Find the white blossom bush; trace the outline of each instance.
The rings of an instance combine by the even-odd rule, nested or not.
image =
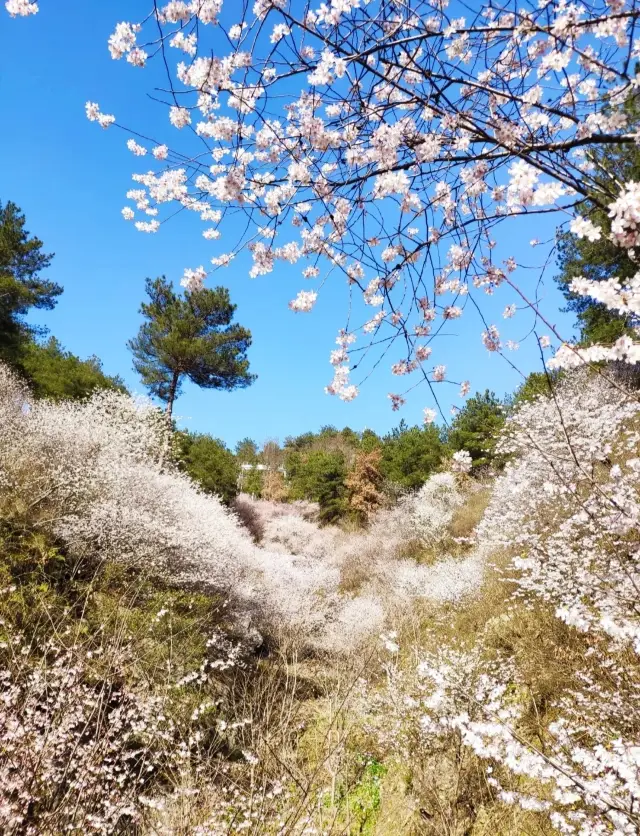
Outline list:
[[[472,467],[472,459],[470,454],[465,450],[455,451],[452,457],[451,468],[453,472],[465,473],[469,473]]]
[[[486,556],[481,550],[477,549],[464,557],[458,558],[444,556],[432,565],[421,565],[409,560],[398,561],[395,566],[384,573],[385,580],[397,595],[415,599],[422,599],[440,604],[448,602],[458,602],[469,596],[477,595],[484,576]]]
[[[638,827],[637,801],[640,794],[637,736],[621,734],[626,722],[606,705],[601,707],[599,700],[627,699],[626,712],[632,711],[637,722],[638,701],[628,692],[604,691],[598,680],[585,675],[584,688],[556,707],[563,712],[532,736],[527,731],[531,700],[528,689],[511,663],[491,661],[477,649],[465,652],[449,647],[423,654],[420,664],[409,674],[390,664],[383,710],[392,711],[394,716],[381,724],[380,735],[400,748],[405,757],[419,757],[419,752],[438,752],[434,769],[440,769],[440,777],[455,768],[461,770],[457,781],[472,780],[472,772],[484,771],[485,789],[479,792],[486,806],[504,805],[540,815],[538,823],[544,833],[544,820],[551,824],[553,832],[571,834],[634,834]],[[622,684],[625,676],[622,668],[613,668],[616,684]],[[432,775],[433,799],[439,798],[438,776]]]
[[[494,544],[515,548],[519,554],[514,564],[520,573],[518,582],[521,588],[553,603],[560,618],[583,631],[605,631],[612,639],[634,642],[640,651],[640,625],[630,604],[640,576],[635,539],[640,508],[638,446],[640,439],[636,417],[640,411],[637,395],[600,375],[584,371],[570,375],[558,385],[552,398],[542,397],[522,406],[508,422],[501,450],[518,456],[496,482],[493,497],[478,535]]]
[[[442,541],[447,535],[447,528],[453,517],[455,510],[462,505],[464,499],[458,488],[455,475],[447,472],[433,474],[416,493],[404,500],[405,508],[408,519],[408,529],[426,545],[430,545]]]
[[[11,643],[12,659],[7,661],[5,652],[0,668],[3,695],[0,716],[0,777],[2,781],[2,801],[0,805],[0,828],[6,834],[55,832],[76,829],[89,833],[113,833],[140,820],[144,808],[138,799],[159,769],[169,767],[176,742],[171,727],[163,715],[163,701],[159,698],[138,695],[112,683],[91,681],[86,674],[85,653],[52,644],[46,650],[47,660],[28,670],[30,648],[16,637]],[[41,826],[48,818],[52,823],[44,831]]]
[[[188,477],[159,465],[165,440],[163,414],[146,401],[111,392],[97,393],[84,402],[52,402],[33,400],[6,367],[0,367],[0,512],[17,524],[33,526],[61,538],[74,555],[91,557],[137,567],[171,581],[227,594],[236,608],[264,630],[287,631],[308,645],[331,643],[348,651],[366,637],[372,626],[362,621],[357,632],[346,633],[339,625],[343,606],[352,611],[353,601],[340,593],[340,571],[328,557],[327,534],[296,515],[289,537],[279,535],[257,547],[238,519],[215,498],[202,493]],[[286,527],[285,515],[277,525]]]
[[[345,539],[339,529],[329,527],[321,528],[316,524],[306,520],[296,514],[278,515],[266,523],[264,528],[263,543],[271,549],[282,550],[291,554],[305,554],[311,557],[322,559],[328,557],[332,550],[336,549],[339,541]]]
[[[431,647],[410,647],[413,664],[388,666],[388,689],[379,723],[385,736],[384,712],[395,712],[388,726],[402,743],[405,758],[419,758],[421,752],[439,752],[429,778],[433,804],[448,805],[470,825],[474,817],[440,776],[460,770],[458,782],[471,781],[474,770],[484,772],[484,787],[476,787],[477,804],[487,809],[508,805],[537,820],[524,824],[568,834],[630,834],[638,832],[640,789],[640,707],[637,684],[640,677],[640,615],[636,609],[640,569],[637,531],[640,508],[639,417],[638,395],[607,374],[582,369],[554,382],[552,393],[521,405],[507,422],[499,449],[512,458],[495,484],[489,506],[477,530],[478,552],[494,556],[494,585],[503,587],[500,607],[483,616],[475,632],[456,643],[455,635],[444,640],[434,627]],[[538,644],[544,657],[532,663]]]
[[[228,725],[222,718],[220,696],[225,690],[221,672],[238,667],[245,649],[216,633],[207,641],[207,654],[197,669],[180,676],[180,669],[164,671],[154,677],[135,674],[141,661],[131,640],[127,640],[123,621],[116,623],[113,631],[106,625],[94,630],[84,611],[74,623],[51,607],[35,607],[32,620],[22,631],[12,618],[10,596],[21,594],[15,587],[0,590],[4,618],[0,619],[0,682],[2,686],[0,721],[0,830],[9,835],[72,832],[107,834],[120,833],[142,827],[154,798],[165,796],[175,775],[205,768],[210,753],[222,750],[231,733],[223,734]],[[48,636],[33,627],[45,613],[50,619]],[[208,683],[215,681],[216,700],[202,698]],[[198,706],[192,712],[176,711],[179,696],[185,705]],[[154,621],[160,620],[167,612],[160,611]]]
[[[66,401],[55,403],[44,400],[20,400],[20,391],[10,373],[3,369],[2,388],[14,405],[13,415],[4,410],[0,454],[0,467],[4,480],[14,485],[14,493],[41,525],[47,525],[79,552],[97,549],[107,559],[122,560],[150,567],[165,574],[202,581],[205,575],[211,584],[229,588],[253,548],[239,524],[217,501],[207,498],[190,480],[174,472],[161,472],[157,463],[162,449],[164,431],[162,414],[151,403],[114,392],[101,392],[82,402]]]
[[[448,527],[456,510],[466,501],[453,474],[443,473],[432,476],[421,489],[404,497],[396,507],[380,510],[373,518],[367,531],[348,533],[332,526],[321,527],[300,517],[293,508],[263,505],[264,512],[262,545],[268,550],[316,558],[339,573],[341,586],[357,586],[358,595],[379,603],[382,598],[392,610],[401,600],[421,598],[442,602],[457,600],[476,591],[481,584],[485,560],[484,553],[479,549],[461,559],[447,557],[442,549],[444,542],[450,538]],[[403,548],[413,539],[441,551],[434,566],[418,565],[414,560],[402,558]],[[381,618],[376,618],[374,623],[382,624]]]

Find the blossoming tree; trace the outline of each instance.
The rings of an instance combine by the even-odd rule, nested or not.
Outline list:
[[[126,60],[138,71],[155,64],[164,77],[162,98],[167,111],[167,131],[150,138],[144,124],[122,126],[94,102],[86,103],[86,116],[105,128],[115,124],[133,132],[127,143],[134,157],[153,159],[135,174],[122,215],[144,233],[157,233],[176,205],[194,213],[212,247],[210,268],[185,266],[184,283],[191,287],[247,249],[252,253],[251,276],[271,273],[280,261],[298,265],[307,284],[289,305],[296,312],[310,311],[327,280],[346,279],[352,297],[345,323],[330,358],[335,374],[326,391],[349,401],[358,393],[349,373],[364,363],[388,359],[394,376],[411,376],[405,390],[424,379],[430,387],[449,380],[446,358],[435,346],[435,337],[468,310],[480,315],[482,341],[489,352],[505,353],[516,344],[502,340],[498,326],[483,317],[481,296],[510,285],[504,317],[527,310],[561,341],[539,307],[535,288],[519,285],[517,255],[497,256],[498,225],[519,216],[555,216],[578,236],[597,241],[604,233],[591,219],[575,213],[580,203],[608,213],[612,220],[610,236],[621,248],[635,247],[640,209],[640,184],[603,177],[595,160],[598,147],[636,143],[637,131],[625,102],[635,94],[640,43],[634,36],[640,11],[628,0],[485,2],[468,9],[440,0],[334,0],[318,4],[301,0],[258,0],[252,4],[225,4],[220,0],[177,0],[149,3],[138,0],[133,21],[117,23],[107,42],[112,58]],[[5,4],[12,16],[37,13],[38,3],[10,0]],[[403,392],[390,394],[395,409],[404,402]],[[240,210],[248,217],[241,227],[232,220]],[[584,360],[573,347],[565,350],[576,362]]]

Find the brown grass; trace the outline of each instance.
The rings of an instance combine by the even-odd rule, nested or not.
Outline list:
[[[485,487],[469,493],[465,503],[456,510],[449,526],[449,531],[452,538],[463,538],[470,537],[481,520],[484,513],[488,505],[491,495],[491,491],[489,487]]]

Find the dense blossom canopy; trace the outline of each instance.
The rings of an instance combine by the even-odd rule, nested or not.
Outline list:
[[[148,8],[142,0],[133,5],[133,20],[117,23],[107,42],[110,55],[137,68],[156,66],[167,110],[167,131],[150,139],[144,125],[126,125],[137,134],[126,143],[135,157],[146,157],[144,169],[135,172],[122,215],[144,233],[156,233],[177,203],[200,218],[204,237],[215,244],[209,269],[186,267],[184,280],[195,284],[248,248],[253,256],[252,277],[271,273],[279,262],[299,265],[306,285],[289,305],[295,312],[311,311],[327,279],[343,275],[352,297],[346,324],[330,357],[335,376],[326,391],[350,401],[358,392],[349,373],[366,358],[373,365],[382,351],[394,375],[426,380],[429,386],[449,380],[446,357],[430,345],[443,329],[469,309],[482,319],[479,338],[490,352],[509,353],[518,343],[502,339],[497,324],[483,320],[481,297],[510,285],[504,317],[511,318],[518,307],[540,316],[535,288],[520,287],[516,254],[497,256],[495,226],[507,218],[555,213],[575,234],[596,242],[604,233],[590,218],[576,215],[575,208],[583,199],[611,216],[611,237],[619,247],[634,248],[640,214],[640,184],[603,177],[593,162],[596,147],[636,142],[637,129],[626,103],[635,96],[640,41],[633,36],[640,11],[628,1],[485,3],[469,9],[444,0],[335,0],[319,4],[296,0],[258,0],[253,4],[223,4],[222,0],[174,0]],[[87,117],[105,127],[117,122],[96,103],[87,102]],[[38,4],[12,0],[5,5],[12,15],[34,14]],[[230,221],[241,209],[251,222],[240,227]],[[402,404],[402,394],[392,395],[393,406]]]

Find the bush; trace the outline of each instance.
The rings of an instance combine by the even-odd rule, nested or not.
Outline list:
[[[202,769],[211,755],[227,750],[230,737],[219,734],[224,707],[228,708],[233,673],[245,651],[223,634],[225,609],[214,599],[175,590],[131,572],[124,573],[91,559],[75,560],[62,545],[41,534],[13,529],[5,523],[0,529],[0,675],[3,691],[3,710],[0,716],[0,778],[2,785],[0,828],[5,834],[54,834],[68,831],[115,833],[134,831],[146,818],[150,798],[167,792],[174,778],[197,765]],[[210,706],[194,715],[194,709],[208,700]]]
[[[492,554],[492,567],[480,595],[444,613],[423,636],[423,646],[407,648],[420,661],[389,665],[389,692],[380,707],[381,727],[401,728],[402,761],[419,765],[410,778],[436,834],[454,821],[467,832],[490,827],[506,833],[637,833],[637,742],[640,726],[637,684],[640,673],[640,622],[635,604],[639,571],[637,521],[640,510],[640,463],[638,457],[640,406],[632,393],[584,369],[559,380],[553,399],[542,395],[520,406],[508,422],[496,453],[512,457],[496,484],[478,531],[478,554]]]

